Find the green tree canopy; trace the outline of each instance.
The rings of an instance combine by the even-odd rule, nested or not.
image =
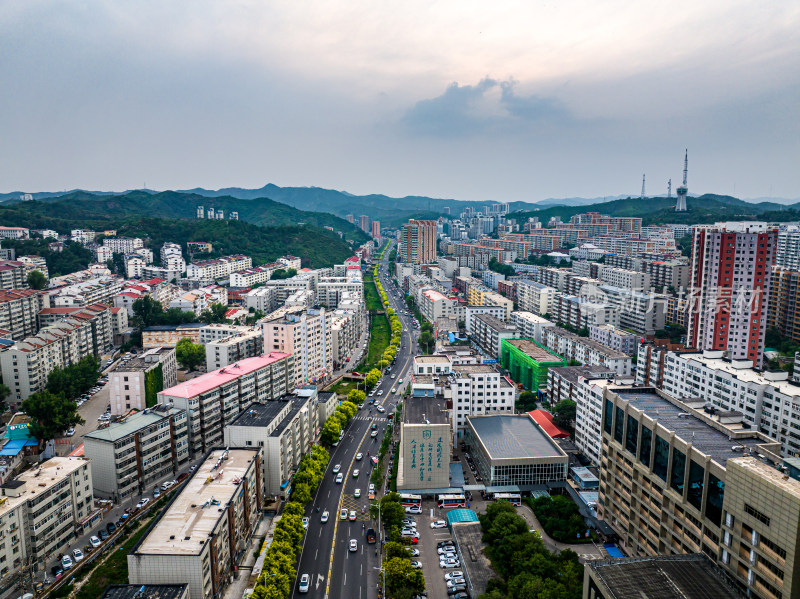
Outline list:
[[[553,407],[553,420],[556,425],[563,428],[572,429],[573,423],[576,417],[576,402],[568,399],[566,399],[556,403]]]
[[[385,566],[386,586],[390,593],[395,594],[402,590],[408,590],[412,595],[421,592],[425,589],[424,576],[422,571],[414,568],[409,560],[399,557],[395,557],[385,561]]]
[[[70,428],[85,422],[77,410],[77,404],[63,395],[44,390],[28,397],[22,404],[22,411],[31,418],[30,431],[33,436],[40,441],[48,441],[61,435]]]
[[[200,316],[200,320],[206,323],[225,323],[227,320],[225,316],[228,309],[228,306],[218,303],[212,303],[207,311],[206,309]]]
[[[205,361],[205,350],[204,346],[193,342],[188,338],[183,338],[176,344],[176,357],[178,362],[190,371],[194,369]]]
[[[44,289],[48,282],[47,278],[41,271],[37,270],[32,270],[27,277],[27,283],[30,288],[36,290],[40,290]]]
[[[527,390],[520,393],[517,399],[515,407],[517,411],[523,412],[527,412],[536,409],[536,394]]]
[[[356,389],[349,391],[347,396],[347,400],[352,403],[358,405],[362,404],[366,398],[366,392]]]

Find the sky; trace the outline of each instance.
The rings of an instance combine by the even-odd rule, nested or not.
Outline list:
[[[280,186],[320,186],[358,194],[421,195],[469,200],[532,201],[553,198],[639,194],[644,173],[649,195],[665,194],[668,178],[676,188],[682,175],[684,149],[689,148],[689,193],[723,193],[745,198],[800,196],[800,4],[795,0],[550,1],[463,0],[349,1],[189,0],[75,1],[3,0],[0,13],[0,191],[167,189]]]

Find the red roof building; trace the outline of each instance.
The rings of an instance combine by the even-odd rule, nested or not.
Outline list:
[[[552,439],[561,438],[567,438],[570,436],[569,432],[562,429],[553,423],[553,417],[548,411],[538,409],[528,412],[528,414]]]

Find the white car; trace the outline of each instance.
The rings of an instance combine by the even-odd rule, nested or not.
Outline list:
[[[358,469],[354,469],[352,474],[353,478],[358,478],[360,472]]]
[[[447,587],[451,588],[452,587],[463,584],[467,584],[465,578],[461,577],[457,577],[447,580],[446,583]]]
[[[419,549],[409,547],[405,547],[411,557],[416,557],[420,556],[420,552]]]
[[[418,536],[417,530],[412,528],[405,528],[401,530],[401,536],[404,537],[413,537]]]
[[[378,396],[382,396],[384,392],[382,389],[378,391]]]
[[[377,410],[379,413],[383,413],[385,412],[385,408],[383,408],[383,406],[378,405],[380,406],[377,406]]]
[[[439,556],[440,560],[440,561],[457,560],[458,560],[458,555],[454,552],[448,552]]]
[[[417,569],[422,569],[423,565],[421,561],[411,561],[412,568],[413,567]]]
[[[175,482],[176,481],[165,481],[161,486],[161,491],[165,491],[174,486]]]
[[[64,555],[61,559],[61,567],[63,570],[67,570],[71,568],[73,566],[73,562],[70,556],[68,555]]]
[[[358,461],[362,460],[363,456],[363,454],[361,453],[357,453],[355,457],[356,461]]]
[[[338,473],[336,476],[335,482],[340,485],[343,481],[343,473]]]
[[[341,468],[341,466],[340,464],[336,464],[333,468],[332,472],[335,474],[339,473]]]
[[[81,561],[84,559],[84,555],[82,551],[77,548],[72,551],[72,555],[74,560],[76,563]]]
[[[302,521],[303,528],[307,530],[309,525],[309,519],[308,517],[304,517],[303,516]]]
[[[445,581],[452,580],[459,578],[463,578],[465,574],[461,571],[452,571],[454,572],[446,573],[444,576]]]
[[[414,514],[420,514],[422,513],[422,509],[420,505],[413,505],[411,506],[407,506],[405,509],[405,513]]]
[[[354,496],[355,498],[359,498],[361,495],[361,493],[360,488],[356,488],[354,491]]]
[[[352,552],[356,552],[358,549],[358,544],[356,539],[351,539],[349,543],[349,551]]]
[[[140,509],[144,507],[150,502],[150,498],[146,497],[140,500],[136,505],[137,509]]]
[[[298,588],[298,593],[308,593],[310,586],[310,578],[309,574],[305,573],[301,576]]]
[[[430,528],[432,529],[436,529],[445,528],[447,525],[445,521],[443,520],[437,520],[432,522],[431,521]]]
[[[326,523],[328,521],[329,517],[329,513],[327,510],[323,511],[323,512],[321,516],[321,521],[322,523]]]
[[[90,543],[93,548],[95,548],[99,547],[102,543],[102,541],[96,536],[91,536],[89,540]]]
[[[347,520],[348,516],[348,510],[346,509],[342,509],[340,513],[340,520]]]
[[[355,521],[357,517],[356,511],[355,510],[351,510],[349,513],[349,520],[351,521]]]
[[[440,567],[444,569],[451,568],[456,568],[460,567],[460,562],[457,560],[440,560]]]
[[[437,553],[440,555],[444,555],[446,554],[455,552],[455,547],[452,545],[449,545],[438,548]]]

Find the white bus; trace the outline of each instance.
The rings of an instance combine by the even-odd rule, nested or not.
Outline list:
[[[494,501],[507,501],[515,506],[521,506],[521,495],[518,493],[494,493]]]
[[[463,494],[443,495],[445,494],[437,496],[437,504],[439,508],[467,508],[467,500]]]

